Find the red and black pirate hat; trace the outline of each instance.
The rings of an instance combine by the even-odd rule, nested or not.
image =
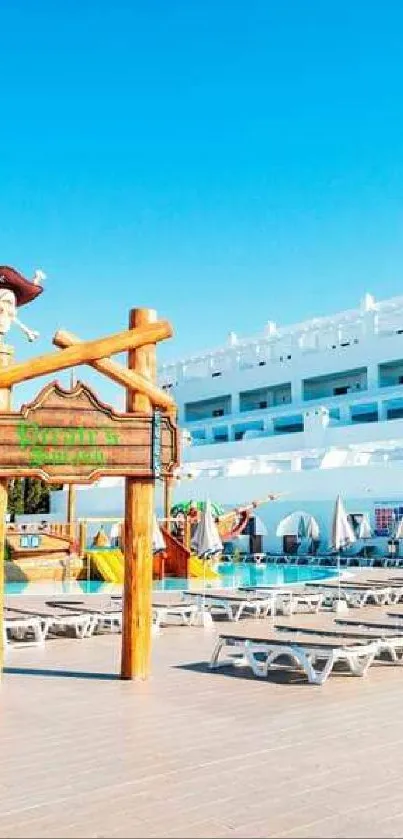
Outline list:
[[[32,301],[43,292],[43,287],[37,283],[25,279],[21,274],[11,267],[5,266],[0,266],[0,290],[5,289],[11,290],[15,294],[17,306],[20,307]]]

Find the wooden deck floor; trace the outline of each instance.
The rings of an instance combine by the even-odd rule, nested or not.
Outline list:
[[[146,683],[127,683],[118,681],[120,637],[100,636],[84,640],[64,639],[49,640],[43,648],[23,647],[8,652],[6,670],[0,692],[0,837],[269,837],[403,837],[403,668],[386,664],[375,664],[363,680],[346,675],[333,675],[323,688],[309,686],[303,676],[279,669],[266,681],[255,680],[243,669],[228,668],[212,673],[207,666],[215,636],[202,628],[171,627],[154,641],[153,677]]]

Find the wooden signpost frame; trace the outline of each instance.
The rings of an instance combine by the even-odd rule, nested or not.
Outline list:
[[[175,401],[156,385],[156,343],[172,336],[172,326],[166,321],[158,321],[155,310],[143,308],[130,310],[128,330],[108,337],[86,342],[66,331],[57,332],[52,342],[61,350],[18,364],[12,364],[12,350],[0,343],[0,415],[11,413],[11,388],[15,384],[81,364],[88,364],[126,388],[127,412],[151,416],[156,408],[167,416],[177,436]],[[150,672],[151,635],[152,555],[152,522],[154,506],[154,477],[125,477],[125,561],[121,671],[121,679],[146,679]],[[0,644],[3,644],[4,574],[4,562],[6,531],[7,477],[0,477]],[[112,361],[110,355],[128,350],[128,368]],[[177,463],[174,457],[165,478],[167,495]],[[0,672],[3,666],[4,651],[1,646]],[[70,498],[69,520],[72,515]]]

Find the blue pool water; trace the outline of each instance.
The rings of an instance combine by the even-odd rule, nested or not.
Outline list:
[[[243,585],[282,585],[328,578],[333,576],[337,573],[335,569],[315,566],[272,565],[238,564],[226,563],[218,566],[219,579],[206,583],[210,586],[234,588]],[[28,583],[22,582],[6,583],[5,588],[6,594],[47,594],[52,595],[84,593],[105,593],[115,591],[117,587],[112,584],[92,580],[88,581],[79,581]],[[183,590],[197,585],[198,581],[178,578],[168,578],[162,581],[154,581],[154,591]]]

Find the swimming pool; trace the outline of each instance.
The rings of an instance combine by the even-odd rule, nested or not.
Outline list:
[[[335,569],[315,566],[271,565],[239,564],[225,563],[218,567],[219,578],[215,582],[209,581],[206,585],[233,588],[242,585],[282,585],[328,578],[333,576],[337,573]],[[114,592],[120,586],[93,580],[83,581],[52,581],[29,583],[23,582],[5,583],[5,594],[41,594],[52,595],[84,593],[89,594]],[[177,578],[167,578],[162,581],[154,581],[154,591],[170,591],[187,589],[203,582],[201,580]]]

